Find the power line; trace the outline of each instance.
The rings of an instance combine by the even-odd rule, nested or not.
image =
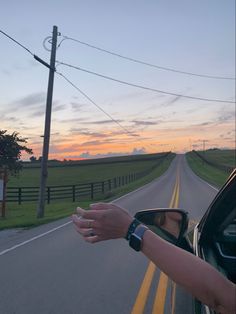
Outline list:
[[[46,62],[36,55],[29,49],[18,41],[3,31],[1,29],[0,32],[1,33],[14,42],[29,53],[33,56],[35,60],[39,62],[50,69],[51,69],[50,65]],[[55,70],[54,68],[53,70]]]
[[[179,70],[169,67],[160,66],[155,64],[150,63],[137,59],[125,56],[115,52],[92,45],[86,42],[81,41],[77,39],[65,36],[64,35],[63,39],[59,45],[60,46],[64,40],[70,40],[86,46],[97,50],[114,56],[133,62],[138,63],[144,65],[162,70],[173,72],[186,75],[201,77],[211,79],[231,80],[235,80],[235,77],[216,76],[204,74],[201,74],[190,72]]]
[[[113,81],[130,86],[150,91],[164,94],[174,96],[203,101],[213,102],[226,103],[236,103],[233,101],[231,101],[219,99],[215,99],[199,97],[192,96],[181,94],[174,93],[152,88],[149,87],[136,84],[121,80],[108,76],[95,72],[76,66],[62,62],[58,61],[56,62],[60,65],[63,65],[78,70],[109,80]]]
[[[108,113],[100,106],[97,104],[86,94],[78,87],[72,82],[64,75],[61,73],[56,71],[56,73],[62,77],[72,86],[78,91],[88,100],[100,110],[111,120],[114,122],[120,127],[127,133],[130,135],[134,136],[134,133],[131,132],[123,126]]]
[[[88,100],[100,110],[111,120],[117,124],[123,131],[129,135],[134,136],[136,137],[135,133],[134,133],[130,131],[119,123],[116,119],[115,119],[100,106],[94,101],[85,93],[77,86],[72,82],[63,74],[57,71],[55,72],[62,77],[65,80],[73,87],[78,91]],[[143,144],[142,140],[139,138],[137,138],[137,141],[142,143]],[[154,148],[150,145],[146,143],[146,144],[144,145],[149,146],[153,149]]]
[[[11,36],[4,32],[5,31],[0,30],[0,34],[1,33],[7,37],[21,47],[33,56],[35,55],[25,46],[19,42],[15,39],[11,37]]]

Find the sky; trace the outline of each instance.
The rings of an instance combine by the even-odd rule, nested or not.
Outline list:
[[[6,1],[0,0],[0,29],[17,40],[35,54],[49,63],[51,46],[50,41],[53,25],[57,25],[59,33],[56,60],[123,81],[142,86],[171,93],[215,100],[223,100],[227,102],[209,101],[170,95],[126,85],[71,68],[57,62],[57,71],[61,73],[92,100],[92,102],[59,75],[55,73],[49,158],[66,159],[93,158],[109,156],[170,151],[181,153],[194,149],[203,149],[203,141],[206,148],[235,148],[235,79],[216,79],[178,73],[149,66],[114,56],[68,39],[64,40],[66,36],[112,52],[158,66],[191,73],[231,78],[235,77],[235,1],[207,0],[160,0],[118,0],[83,1],[77,0]],[[0,114],[1,118],[0,127],[10,133],[15,131],[28,140],[28,146],[33,149],[35,157],[39,157],[42,153],[46,98],[48,79],[48,68],[39,63],[26,51],[0,33]]]

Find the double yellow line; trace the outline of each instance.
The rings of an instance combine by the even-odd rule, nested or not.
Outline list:
[[[151,285],[153,278],[155,273],[156,267],[152,262],[150,262],[145,275],[139,291],[131,313],[132,314],[143,314],[146,303]],[[156,293],[152,311],[152,314],[163,314],[165,305],[166,294],[168,285],[168,277],[162,272],[160,272],[160,276]],[[171,208],[177,208],[179,203],[179,194],[180,186],[179,171],[177,170],[176,180],[173,192],[169,206]],[[173,284],[172,295],[171,299],[172,305],[172,314],[174,313],[175,293],[175,284]]]

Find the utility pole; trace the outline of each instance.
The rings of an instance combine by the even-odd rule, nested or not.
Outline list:
[[[48,172],[47,168],[50,136],[51,117],[51,113],[53,93],[54,74],[55,70],[56,51],[57,47],[57,37],[58,35],[57,26],[53,26],[52,45],[51,51],[50,66],[48,84],[47,94],[46,107],[45,124],[44,131],[44,139],[42,156],[41,167],[40,189],[39,194],[39,199],[37,211],[37,218],[41,218],[44,217],[45,197],[46,184],[47,180]]]

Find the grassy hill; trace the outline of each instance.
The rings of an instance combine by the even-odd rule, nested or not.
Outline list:
[[[190,152],[186,154],[187,161],[192,169],[198,176],[212,184],[220,188],[225,182],[229,176],[229,172],[219,168],[222,166],[225,167],[235,167],[235,150],[229,150],[209,149],[211,150],[204,151]],[[212,165],[209,164],[199,157],[199,155],[201,156],[211,163]]]

